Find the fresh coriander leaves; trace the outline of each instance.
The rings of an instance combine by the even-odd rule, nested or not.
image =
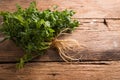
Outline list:
[[[3,32],[7,35],[5,36],[10,36],[11,41],[12,40],[18,45],[25,51],[25,55],[21,58],[20,59],[20,63],[18,65],[19,68],[23,67],[24,63],[29,61],[30,60],[34,58],[32,55],[33,52],[38,56],[44,52],[44,51],[50,47],[50,44],[55,37],[63,30],[67,28],[70,28],[68,29],[72,30],[79,25],[78,21],[76,20],[71,19],[71,17],[76,13],[71,10],[70,11],[68,10],[60,11],[56,10],[52,11],[49,9],[43,11],[39,11],[36,7],[36,3],[34,2],[33,1],[27,9],[22,9],[21,6],[17,5],[17,11],[13,12],[1,12],[0,15],[3,16],[3,21],[4,23],[2,25],[2,32]]]

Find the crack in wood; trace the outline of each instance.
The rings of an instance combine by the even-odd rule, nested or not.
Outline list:
[[[56,76],[61,74],[58,73],[50,73],[46,75],[51,75],[55,77]]]
[[[108,23],[104,17],[104,19],[103,24],[106,25],[106,26],[110,32],[110,29]]]

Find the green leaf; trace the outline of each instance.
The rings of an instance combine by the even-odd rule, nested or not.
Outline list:
[[[48,21],[46,21],[45,24],[46,27],[50,27],[50,22]]]

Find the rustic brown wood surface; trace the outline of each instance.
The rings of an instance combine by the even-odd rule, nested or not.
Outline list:
[[[80,25],[72,34],[68,35],[63,35],[62,38],[72,38],[76,39],[80,44],[85,46],[86,47],[81,50],[79,50],[80,54],[76,56],[79,60],[79,62],[73,63],[65,63],[59,56],[58,52],[53,49],[48,49],[45,54],[31,61],[24,66],[26,67],[18,71],[15,67],[15,64],[18,58],[19,59],[24,53],[24,51],[15,45],[12,41],[8,40],[0,44],[0,80],[120,80],[120,14],[120,4],[119,6],[120,0],[34,0],[37,2],[37,6],[39,10],[43,10],[47,8],[51,8],[51,6],[56,5],[60,6],[58,8],[59,10],[66,9],[71,9],[77,12],[75,16],[73,17],[80,21]],[[15,11],[15,7],[16,3],[18,3],[23,6],[22,7],[26,8],[32,0],[0,0],[0,11]],[[0,33],[0,40],[4,39],[4,35]]]
[[[18,3],[24,7],[24,8],[28,7],[29,3],[32,1],[36,1],[37,3],[37,7],[41,10],[48,8],[50,8],[55,5],[58,5],[58,9],[60,10],[65,9],[71,9],[77,12],[77,14],[73,17],[78,18],[120,18],[120,7],[119,9],[120,5],[119,7],[120,0],[114,0],[116,1],[112,0],[0,0],[0,11],[6,10],[7,11],[13,11],[17,8],[15,8],[16,3]]]
[[[9,64],[1,64],[0,67],[0,80],[120,80],[120,62],[103,62],[99,63],[101,62],[86,63],[72,64],[68,64],[61,62],[48,62],[44,63],[42,62],[40,63],[30,63],[25,66],[25,68],[16,71],[14,67],[15,65],[11,63]]]

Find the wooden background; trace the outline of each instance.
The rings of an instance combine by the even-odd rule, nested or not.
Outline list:
[[[59,55],[55,50],[51,49],[47,50],[46,54],[37,58],[30,62],[26,64],[24,68],[20,70],[15,69],[16,60],[22,56],[24,52],[11,41],[4,41],[6,42],[0,44],[0,80],[120,80],[120,4],[119,6],[120,0],[36,0],[38,9],[43,10],[47,8],[51,8],[51,6],[56,5],[60,6],[57,8],[60,10],[67,9],[71,9],[77,12],[74,16],[73,18],[74,18],[80,21],[80,26],[70,35],[65,36],[65,38],[73,38],[77,40],[81,44],[86,46],[86,48],[84,48],[84,52],[80,53],[79,55],[80,61],[75,63],[67,63],[62,60],[59,56]],[[0,0],[0,11],[16,11],[15,7],[16,3],[17,3],[23,6],[22,7],[26,8],[32,0]],[[3,39],[4,35],[0,34],[0,39]]]

